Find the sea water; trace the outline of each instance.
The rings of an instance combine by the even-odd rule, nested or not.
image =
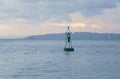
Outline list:
[[[73,52],[67,52],[63,51],[64,45],[65,45],[65,41],[63,40],[0,40],[0,79],[120,79],[120,41],[110,40],[74,40],[73,42],[73,46],[75,49],[75,51]]]

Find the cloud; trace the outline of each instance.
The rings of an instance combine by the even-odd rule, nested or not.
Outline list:
[[[19,2],[26,3],[37,3],[41,1],[39,0],[18,0]]]
[[[76,1],[72,0],[67,1],[69,0],[11,0],[13,1],[7,0],[1,0],[0,2],[1,4],[4,3],[4,7],[0,8],[0,10],[1,16],[0,14],[1,19],[7,18],[5,19],[14,18],[20,18],[29,19],[33,19],[41,21],[45,21],[50,19],[53,18],[57,18],[56,21],[58,18],[58,21],[69,21],[69,22],[71,21],[69,15],[70,14],[76,12],[81,12],[82,14],[83,15],[89,17],[98,15],[102,14],[105,9],[114,8],[118,7],[117,6],[117,4],[120,0],[110,0],[112,1],[106,0],[74,0]]]
[[[0,0],[0,26],[1,30],[0,31],[5,33],[7,36],[8,30],[8,26],[10,30],[9,33],[10,34],[16,34],[18,33],[19,35],[24,34],[29,34],[46,33],[52,33],[51,28],[56,29],[54,32],[64,32],[62,31],[66,28],[62,27],[59,26],[62,26],[71,25],[73,29],[74,33],[76,31],[90,31],[105,32],[103,31],[110,32],[119,32],[120,18],[119,20],[120,14],[120,0]],[[31,30],[35,30],[34,32]],[[21,32],[19,31],[22,30]]]
[[[79,28],[78,32],[79,31],[85,31],[100,32],[108,32],[120,33],[119,30],[120,32],[120,26],[119,28],[120,24],[120,23],[119,19],[120,15],[119,16],[120,12],[120,5],[119,3],[117,8],[108,9],[105,11],[104,11],[102,15],[95,16],[93,17],[88,17],[90,18],[83,16],[81,16],[83,15],[79,12],[74,13],[70,15],[72,19],[73,24],[74,23],[77,22],[81,22],[85,24],[87,26],[84,28]]]
[[[75,4],[77,4],[76,8],[77,6],[79,8],[78,12],[80,10],[81,13],[85,16],[89,17],[98,15],[102,14],[105,9],[116,8],[117,6],[117,4],[120,0],[110,0],[112,1],[106,0],[80,0]]]

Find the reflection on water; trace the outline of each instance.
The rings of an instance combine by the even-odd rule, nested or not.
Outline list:
[[[120,41],[74,41],[75,52],[64,52],[63,49],[64,45],[64,41],[60,41],[56,40],[52,41],[28,40],[0,40],[0,79],[119,79],[120,77],[119,72],[120,74],[120,52],[120,44],[119,46]]]

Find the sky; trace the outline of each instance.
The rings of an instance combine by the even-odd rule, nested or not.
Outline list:
[[[59,33],[63,33],[66,31],[66,27],[69,26],[70,26],[72,32],[89,32],[108,33],[120,33],[120,0],[0,0],[0,37],[3,37],[22,36],[39,35],[44,34]]]

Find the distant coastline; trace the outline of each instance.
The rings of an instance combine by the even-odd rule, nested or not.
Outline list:
[[[120,40],[120,34],[112,33],[99,33],[85,32],[74,32],[76,33],[72,33],[72,38],[75,40]],[[38,40],[36,39],[41,40],[64,40],[65,38],[65,34],[64,33],[61,33],[57,34],[52,34],[38,35],[29,36],[24,38],[25,39],[35,39]]]

